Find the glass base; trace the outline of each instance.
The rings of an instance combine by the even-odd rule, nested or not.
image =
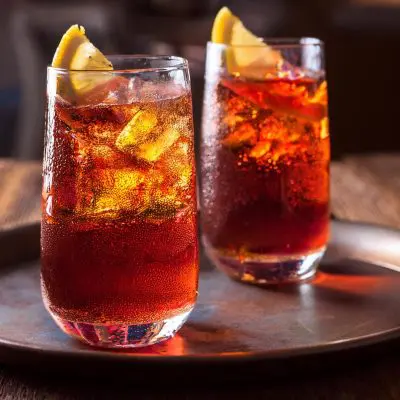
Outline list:
[[[52,314],[56,322],[63,331],[69,335],[93,346],[107,348],[131,348],[142,347],[152,345],[171,338],[184,324],[193,308],[188,311],[168,319],[162,321],[144,324],[118,325],[101,325],[86,323],[68,321]]]
[[[261,256],[248,259],[240,259],[223,255],[214,250],[207,249],[208,254],[217,267],[233,279],[257,285],[270,285],[286,283],[294,283],[310,279],[315,275],[320,261],[323,256],[325,251],[325,247],[308,254],[293,255],[287,256]]]

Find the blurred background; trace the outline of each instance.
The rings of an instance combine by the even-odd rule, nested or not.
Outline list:
[[[50,63],[61,36],[71,24],[78,23],[85,26],[90,39],[105,53],[134,53],[175,54],[187,57],[190,63],[196,128],[199,135],[204,73],[205,45],[210,35],[213,18],[220,7],[227,4],[253,32],[261,36],[315,36],[325,40],[330,100],[332,147],[334,159],[348,153],[391,152],[400,150],[400,132],[397,128],[400,86],[400,0],[190,0],[116,0],[112,1],[58,0],[28,0],[22,1],[0,0],[0,157],[15,157],[21,159],[42,159],[46,64]]]

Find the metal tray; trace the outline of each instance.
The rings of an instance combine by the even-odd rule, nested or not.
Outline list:
[[[215,378],[214,370],[234,375],[246,372],[282,374],[292,368],[305,369],[308,361],[314,362],[314,366],[323,366],[333,354],[355,358],[354,351],[366,355],[359,349],[373,348],[382,343],[400,344],[400,274],[382,266],[397,268],[400,263],[400,232],[375,226],[334,221],[332,225],[332,236],[328,251],[317,278],[309,283],[265,289],[235,282],[213,268],[205,256],[201,255],[200,292],[197,307],[184,327],[175,338],[155,346],[131,351],[96,350],[66,336],[59,330],[42,305],[39,277],[39,227],[35,225],[12,231],[0,232],[0,362],[31,365],[49,369],[62,369],[87,373],[135,373],[135,377],[156,373],[160,376],[187,375],[195,368],[201,366],[203,375]]]

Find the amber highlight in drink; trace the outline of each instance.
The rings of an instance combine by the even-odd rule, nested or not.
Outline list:
[[[202,221],[203,239],[209,255],[220,268],[234,278],[252,283],[267,284],[301,280],[312,276],[326,246],[329,230],[329,166],[330,154],[327,105],[327,84],[322,71],[314,72],[286,65],[286,70],[272,71],[264,77],[257,79],[213,71],[212,64],[208,63],[203,120],[202,159]]]
[[[163,80],[150,79],[139,72],[119,74],[114,72],[109,80],[81,104],[72,104],[50,90],[48,95],[47,132],[44,166],[42,236],[42,288],[46,306],[63,330],[94,345],[112,347],[131,347],[151,344],[172,336],[184,322],[194,305],[197,294],[198,269],[195,176],[191,98],[188,80],[182,79],[182,84],[167,80],[170,73],[187,75],[186,65],[174,67],[175,57],[166,61]],[[49,84],[54,79],[60,81],[57,71],[49,71]],[[159,72],[156,67],[150,76],[159,77]]]

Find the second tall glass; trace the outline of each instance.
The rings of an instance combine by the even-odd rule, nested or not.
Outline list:
[[[296,40],[266,40],[282,61],[270,71],[229,71],[226,60],[234,52],[244,55],[261,51],[260,47],[238,48],[221,44],[209,43],[207,49],[206,82],[202,129],[202,191],[201,199],[203,240],[209,255],[218,267],[235,279],[257,284],[294,282],[312,277],[324,252],[329,233],[329,168],[330,152],[327,107],[327,90],[323,62],[323,45],[318,39],[305,38]]]

